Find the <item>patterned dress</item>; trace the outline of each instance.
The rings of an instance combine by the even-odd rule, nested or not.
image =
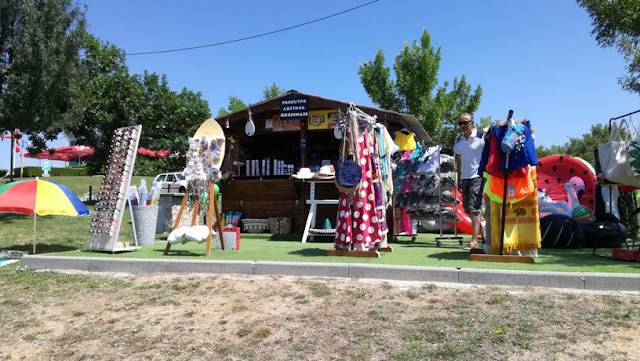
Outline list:
[[[380,218],[376,198],[381,202],[380,191],[379,187],[377,198],[373,178],[374,172],[371,154],[373,145],[365,134],[358,136],[358,159],[363,171],[362,176],[361,188],[357,194],[351,196],[341,191],[336,224],[336,234],[334,242],[335,248],[341,250],[348,250],[367,251],[376,249],[376,243],[382,244],[382,238],[381,222],[385,220]]]

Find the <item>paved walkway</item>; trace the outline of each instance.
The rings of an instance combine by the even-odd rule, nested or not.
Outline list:
[[[38,270],[54,269],[76,270],[94,272],[161,273],[196,273],[229,274],[280,275],[351,278],[368,278],[404,281],[440,282],[481,285],[528,286],[607,291],[640,291],[640,274],[533,271],[523,271],[467,268],[463,269],[444,267],[433,267],[332,263],[320,263],[249,261],[181,260],[132,259],[51,256],[43,255],[26,255],[21,258],[20,268]]]

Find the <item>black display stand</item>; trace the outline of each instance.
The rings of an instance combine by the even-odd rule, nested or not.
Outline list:
[[[440,236],[435,238],[436,245],[440,248],[442,240],[458,240],[459,245],[463,245],[463,237],[458,235],[457,221],[454,222],[454,236],[443,236],[443,225],[442,212],[440,212],[439,230],[440,232]],[[438,154],[438,158],[439,165],[438,172],[441,177],[442,173],[441,153],[444,151],[453,154],[453,150],[450,148],[446,148],[441,146]],[[442,200],[443,193],[442,188],[442,180],[438,184],[439,190],[438,192],[439,206],[442,211],[447,204]],[[457,191],[458,187],[454,185],[454,203],[451,205],[455,208],[457,200]],[[453,174],[457,174],[457,170],[456,163],[454,157],[454,165]],[[458,218],[454,209],[454,217]]]

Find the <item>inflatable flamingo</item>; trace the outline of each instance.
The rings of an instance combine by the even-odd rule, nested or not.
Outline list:
[[[548,196],[548,192],[539,191],[538,195],[539,201],[539,213],[566,214],[577,220],[587,220],[590,218],[591,214],[590,210],[586,207],[580,204],[575,189],[575,184],[571,182],[566,182],[564,186],[567,193],[567,201],[554,201]]]

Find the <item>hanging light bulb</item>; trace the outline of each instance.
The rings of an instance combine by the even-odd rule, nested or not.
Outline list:
[[[225,128],[226,128],[228,129],[230,125],[228,117],[225,122]]]
[[[248,113],[248,118],[247,122],[245,126],[245,133],[249,136],[251,136],[255,134],[255,124],[253,123],[252,114],[251,110],[249,108]]]

